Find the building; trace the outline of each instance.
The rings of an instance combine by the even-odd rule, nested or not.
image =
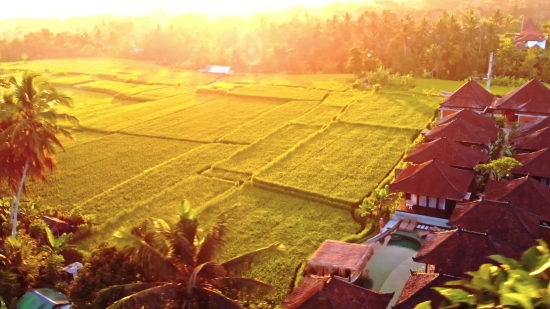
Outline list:
[[[462,86],[445,100],[440,106],[441,118],[451,115],[461,110],[465,109],[473,111],[480,114],[485,112],[485,111],[491,104],[495,98],[490,92],[485,89],[475,81],[471,80]]]
[[[474,172],[466,170],[455,168],[436,160],[431,160],[421,164],[407,166],[396,178],[394,182],[389,185],[389,189],[393,192],[401,192],[405,193],[405,202],[409,211],[418,214],[447,219],[451,216],[457,202],[468,201],[471,194],[469,190],[471,184],[474,176]]]
[[[211,65],[207,65],[205,68],[205,69],[197,71],[200,73],[212,74],[225,75],[229,75],[233,73],[232,69],[231,71],[231,66],[225,66]]]
[[[498,134],[493,134],[493,132],[478,126],[474,125],[463,119],[455,119],[446,123],[436,126],[425,135],[426,141],[432,141],[436,139],[443,138],[458,142],[466,146],[488,147],[493,142],[497,139]]]
[[[478,270],[482,264],[491,263],[489,256],[497,254],[513,258],[519,258],[524,250],[502,242],[486,234],[468,231],[459,229],[445,232],[430,233],[426,237],[425,241],[415,257],[412,258],[416,262],[426,264],[427,273],[442,273],[457,277],[465,278],[467,276],[466,272]]]
[[[492,134],[497,135],[499,130],[495,119],[478,113],[474,111],[467,109],[463,109],[451,115],[444,117],[437,122],[437,125],[442,125],[450,122],[456,119],[460,119],[466,121],[466,122],[475,126],[480,127],[486,130]]]
[[[517,137],[528,134],[541,129],[548,127],[550,127],[550,117],[545,117],[537,120],[521,124],[521,126],[517,129],[513,135],[513,137]]]
[[[490,159],[488,155],[480,150],[465,146],[461,144],[448,139],[449,138],[440,138],[430,142],[419,144],[403,161],[416,164],[420,164],[432,160],[436,160],[447,165],[458,168],[472,169],[477,165],[481,163],[486,163]]]
[[[518,154],[513,157],[520,162],[522,166],[517,167],[512,170],[513,175],[522,176],[526,176],[528,175],[539,181],[545,185],[550,186],[550,148],[547,148],[531,153]]]
[[[518,121],[523,123],[536,120],[550,116],[550,89],[536,79],[533,79],[523,85],[500,98],[495,100],[491,108],[496,114],[504,114],[510,122]]]
[[[510,142],[518,153],[532,152],[544,149],[550,147],[550,126],[542,129],[528,133],[522,134],[517,136],[513,136]]]
[[[393,297],[394,293],[382,293],[363,288],[335,277],[306,277],[281,305],[285,309],[386,309]]]
[[[445,301],[445,297],[434,289],[436,287],[443,287],[447,282],[460,280],[460,278],[438,273],[411,273],[393,309],[414,309],[415,306],[426,301],[431,301],[431,308],[438,308],[441,303]]]
[[[508,202],[498,201],[483,200],[457,204],[449,221],[447,224],[453,227],[475,232],[484,233],[511,245],[526,248],[537,244],[536,239],[540,238],[540,216],[529,212]]]
[[[516,37],[514,41],[515,46],[521,49],[530,48],[538,48],[545,49],[546,47],[547,36],[544,36],[543,32],[537,27],[531,18],[526,21],[522,21],[522,28],[520,33]]]

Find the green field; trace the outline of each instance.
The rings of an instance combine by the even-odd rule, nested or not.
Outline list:
[[[22,70],[36,70],[74,100],[74,109],[61,109],[80,118],[81,128],[74,128],[75,141],[61,138],[67,152],[58,151],[58,170],[48,177],[48,183],[29,183],[27,198],[66,212],[75,211],[91,217],[94,224],[93,234],[76,244],[82,249],[91,250],[122,226],[133,227],[149,216],[174,220],[176,205],[187,198],[198,210],[202,228],[206,230],[221,212],[237,205],[230,215],[230,231],[226,245],[216,258],[220,260],[278,241],[288,248],[288,256],[269,259],[247,274],[275,285],[278,289],[276,298],[279,302],[288,294],[297,267],[326,239],[340,239],[355,232],[358,227],[345,207],[357,204],[391,172],[412,140],[431,118],[443,98],[424,94],[423,89],[454,91],[464,82],[418,79],[416,88],[409,92],[383,90],[378,94],[351,90],[352,75],[301,75],[238,74],[226,77],[171,70],[153,63],[104,59],[62,59],[1,64],[2,74],[20,75]],[[198,85],[209,85],[217,79],[228,93],[197,93]],[[511,89],[495,88],[503,92]]]

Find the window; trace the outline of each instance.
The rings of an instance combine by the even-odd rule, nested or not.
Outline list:
[[[418,205],[421,206],[422,206],[426,207],[427,205],[427,197],[425,196],[419,196],[419,201]]]
[[[548,178],[543,178],[545,177],[541,178],[541,182],[545,185],[548,185],[546,186],[550,185],[549,183],[550,179]]]
[[[446,200],[444,199],[439,199],[438,208],[442,210],[445,210],[445,204]]]
[[[411,194],[411,199],[412,205],[417,205],[418,201],[418,196],[415,194]]]
[[[429,197],[429,207],[432,208],[437,208],[437,198],[433,197]]]

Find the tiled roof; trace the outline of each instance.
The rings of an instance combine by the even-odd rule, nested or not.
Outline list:
[[[518,136],[513,136],[510,142],[516,149],[524,150],[535,151],[543,149],[550,147],[550,126],[542,129],[528,133],[523,134]]]
[[[479,114],[472,110],[466,109],[461,110],[456,113],[444,117],[437,122],[437,125],[448,123],[456,119],[460,119],[464,120],[469,123],[474,125],[485,129],[492,134],[497,135],[499,130],[495,119]]]
[[[487,146],[491,144],[491,142],[497,139],[497,134],[475,125],[463,119],[455,119],[447,123],[435,126],[426,136],[426,139],[432,140],[444,137],[457,142]]]
[[[305,278],[303,282],[295,289],[283,303],[282,307],[285,309],[386,309],[393,297],[394,293],[382,293],[363,288],[348,282],[332,277],[333,278],[315,279],[311,279]]]
[[[392,307],[395,309],[414,309],[415,306],[423,302],[431,300],[432,308],[438,308],[438,305],[446,298],[432,288],[437,287],[444,287],[446,282],[459,280],[459,278],[447,275],[434,273],[411,273],[397,301],[395,306]]]
[[[519,247],[513,247],[485,234],[461,230],[455,230],[446,232],[432,233],[428,234],[424,243],[417,254],[413,259],[416,262],[435,265],[436,271],[458,277],[467,277],[466,272],[471,271],[478,270],[481,265],[487,263],[491,263],[487,256],[498,254],[514,258],[521,256],[523,249]]]
[[[471,109],[482,110],[491,105],[491,104],[495,97],[489,92],[476,82],[472,80],[470,80],[462,86],[444,101],[441,105],[441,107],[448,108],[464,108]]]
[[[544,41],[547,39],[543,36],[541,36],[534,34],[525,34],[527,35],[520,36],[515,40],[518,42],[523,42],[534,41],[541,42],[539,41]]]
[[[550,89],[536,79],[533,79],[512,91],[494,102],[494,108],[499,109],[511,110],[531,114],[550,114]]]
[[[527,134],[550,126],[550,117],[544,117],[546,118],[542,118],[535,121],[529,122],[523,124],[515,131],[514,136],[515,137]]]
[[[491,200],[506,201],[527,211],[540,216],[542,220],[550,221],[550,187],[546,186],[540,182],[531,177],[526,176],[521,178],[507,181],[490,181],[487,186],[485,192],[485,199]]]
[[[518,154],[513,157],[523,164],[521,166],[517,167],[512,170],[512,173],[519,175],[527,175],[541,177],[550,178],[550,148],[546,148],[532,153]]]
[[[446,138],[440,138],[433,141],[420,144],[404,159],[404,161],[419,164],[435,159],[443,163],[454,167],[469,168],[473,168],[480,163],[486,163],[489,158],[488,155],[480,150],[465,146],[459,143],[450,140]]]
[[[536,240],[539,236],[540,232],[539,222],[541,217],[507,202],[491,201],[486,199],[467,203],[463,203],[457,204],[448,223],[448,225],[466,230],[488,234],[488,235],[502,240],[513,245],[527,248],[536,244]]]
[[[521,36],[529,34],[531,34],[539,36],[543,36],[543,32],[537,27],[531,18],[528,19],[528,20],[523,23],[523,25],[522,29],[520,33]]]
[[[394,192],[403,192],[453,200],[462,201],[474,176],[474,172],[454,168],[436,160],[432,160],[418,165],[413,165],[407,166],[389,186],[390,190]]]

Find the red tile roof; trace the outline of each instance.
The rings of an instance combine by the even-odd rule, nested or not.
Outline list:
[[[434,159],[451,166],[465,168],[473,168],[480,163],[486,163],[490,159],[488,155],[480,150],[469,147],[463,145],[445,138],[441,138],[434,141],[420,144],[403,160],[406,162],[411,162],[417,164],[423,163]]]
[[[442,274],[432,273],[411,273],[397,301],[395,306],[392,307],[395,309],[414,309],[415,306],[423,302],[431,300],[432,308],[438,308],[439,304],[446,298],[432,288],[437,287],[444,287],[446,282],[460,280],[460,278]]]
[[[544,41],[547,39],[543,36],[541,36],[534,34],[527,34],[522,36],[520,35],[517,39],[516,37],[516,42],[523,42],[534,41],[539,42]],[[537,46],[536,44],[535,46]]]
[[[513,136],[510,142],[514,147],[515,149],[532,151],[536,151],[550,147],[550,126],[542,129],[528,133],[522,134],[518,136]]]
[[[436,272],[442,273],[463,278],[467,276],[466,272],[477,270],[483,264],[492,262],[487,256],[498,254],[517,259],[525,251],[519,247],[513,247],[485,234],[461,230],[454,230],[445,232],[433,233],[428,234],[424,243],[417,254],[413,259],[416,262],[435,265]]]
[[[394,293],[382,293],[363,288],[348,282],[333,277],[329,278],[315,278],[317,279],[306,278],[289,296],[283,303],[282,307],[286,309],[386,309],[393,297]]]
[[[495,109],[510,110],[531,114],[550,114],[550,89],[536,79],[532,79],[532,80],[519,87],[497,100],[493,103]]]
[[[546,186],[533,178],[527,176],[522,178],[506,181],[489,181],[485,191],[485,199],[491,200],[506,201],[527,211],[540,216],[542,220],[550,221],[550,187]]]
[[[467,109],[463,109],[463,110],[445,117],[441,119],[437,122],[437,125],[441,125],[452,121],[456,119],[461,119],[471,124],[485,129],[492,134],[497,135],[499,130],[495,119],[479,114],[472,110]]]
[[[466,108],[470,109],[483,110],[487,107],[490,106],[495,97],[478,83],[472,80],[470,80],[462,86],[444,101],[441,105],[441,107],[446,108]]]
[[[522,166],[514,168],[511,172],[518,175],[527,175],[541,177],[550,178],[550,148],[546,148],[532,153],[518,154],[513,157],[522,163]]]
[[[485,233],[513,245],[527,248],[537,244],[536,240],[539,236],[540,232],[539,222],[541,217],[523,209],[506,202],[483,200],[467,203],[461,203],[457,204],[448,223],[450,226],[480,233]]]
[[[525,123],[520,126],[515,132],[513,136],[515,137],[518,136],[524,135],[550,126],[550,117],[544,117],[546,118],[539,119],[535,121]]]
[[[474,176],[474,172],[454,168],[436,160],[432,160],[418,165],[411,165],[406,167],[397,177],[394,182],[389,185],[390,190],[394,192],[403,192],[453,200],[462,201]]]
[[[523,23],[523,26],[521,32],[520,31],[520,36],[531,34],[538,36],[542,36],[544,35],[542,31],[537,27],[531,18],[528,19],[528,20]]]
[[[497,139],[497,134],[475,125],[463,119],[456,119],[441,125],[437,125],[426,135],[426,139],[432,140],[445,137],[454,141],[464,143],[488,146],[492,143],[491,142]]]

